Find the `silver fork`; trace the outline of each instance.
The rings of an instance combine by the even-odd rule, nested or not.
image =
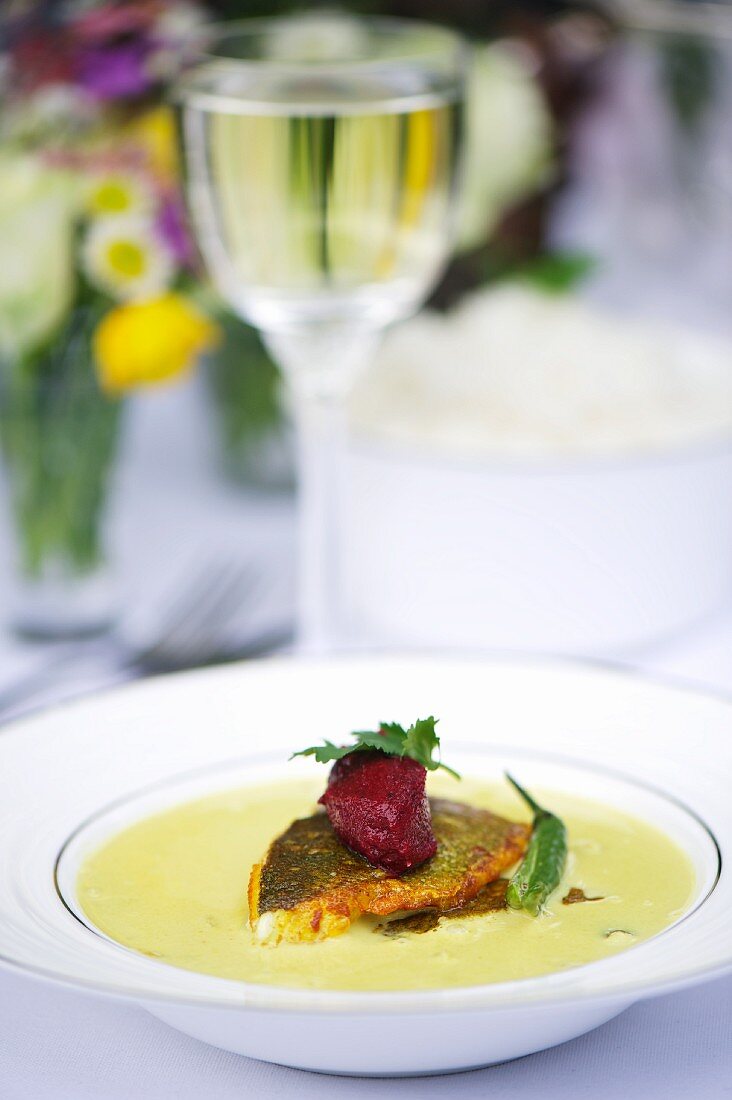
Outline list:
[[[115,673],[108,682],[113,684],[130,673],[141,675],[176,671],[200,666],[222,659],[221,647],[226,630],[247,599],[252,601],[262,582],[262,574],[250,565],[230,562],[200,567],[191,581],[174,595],[161,615],[153,635],[142,644],[132,645],[117,637],[113,637]],[[42,692],[57,674],[90,654],[92,645],[100,646],[102,639],[67,645],[41,667],[37,667],[0,692],[0,715],[16,710]],[[290,625],[282,624],[252,638],[236,653],[227,654],[223,659],[244,658],[261,655],[287,643],[293,634]]]

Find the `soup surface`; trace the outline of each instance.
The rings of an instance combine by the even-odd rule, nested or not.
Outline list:
[[[609,957],[663,930],[689,906],[696,881],[691,863],[675,843],[653,826],[606,805],[538,789],[536,798],[563,817],[568,829],[570,854],[563,882],[538,919],[510,910],[446,919],[430,931],[382,935],[383,921],[361,917],[346,934],[317,943],[266,946],[256,943],[248,926],[247,887],[251,866],[262,857],[272,839],[295,819],[312,813],[323,783],[294,780],[221,793],[172,808],[140,821],[111,838],[82,864],[77,891],[83,910],[94,925],[119,943],[171,965],[246,982],[316,989],[397,990],[465,986],[530,977]],[[526,820],[526,813],[512,793],[500,786],[430,777],[429,792],[490,808],[515,820]],[[596,900],[566,904],[570,888]]]

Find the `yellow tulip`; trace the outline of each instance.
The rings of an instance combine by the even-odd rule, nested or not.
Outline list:
[[[179,377],[191,369],[201,353],[215,346],[219,338],[219,328],[189,300],[175,293],[169,293],[150,300],[125,304],[112,309],[102,318],[94,334],[93,345],[97,371],[102,386],[107,392],[118,393],[140,386],[155,384]]]
[[[168,106],[158,106],[147,111],[126,126],[125,134],[144,149],[148,165],[155,176],[170,184],[175,183],[180,174],[175,118],[173,111]]]

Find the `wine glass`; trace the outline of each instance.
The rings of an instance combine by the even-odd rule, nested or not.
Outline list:
[[[248,323],[256,325],[282,369],[291,393],[298,444],[300,523],[299,635],[302,647],[323,651],[335,643],[338,597],[337,500],[345,399],[357,371],[368,361],[385,326],[414,312],[436,281],[450,248],[460,147],[465,49],[459,36],[446,29],[418,22],[321,14],[239,22],[208,29],[205,45],[178,84],[190,210],[203,257],[220,292]]]

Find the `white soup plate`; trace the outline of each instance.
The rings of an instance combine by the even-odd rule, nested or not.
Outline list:
[[[279,659],[150,680],[43,713],[7,728],[0,740],[0,954],[2,963],[41,980],[63,983],[92,994],[138,1003],[175,1028],[218,1047],[264,1060],[317,1071],[370,1075],[424,1074],[467,1069],[521,1056],[573,1038],[608,1020],[638,1000],[699,983],[732,968],[732,877],[727,866],[732,850],[732,706],[724,700],[628,674],[568,663],[394,656],[315,660]],[[668,931],[609,959],[534,979],[454,989],[368,993],[298,989],[235,982],[177,969],[116,944],[90,925],[76,900],[76,874],[85,855],[119,828],[172,804],[217,790],[316,769],[312,761],[285,762],[291,750],[387,719],[407,722],[430,713],[439,716],[450,763],[467,773],[492,778],[515,766],[526,783],[595,797],[656,823],[687,852],[696,870],[696,887],[690,908]]]

